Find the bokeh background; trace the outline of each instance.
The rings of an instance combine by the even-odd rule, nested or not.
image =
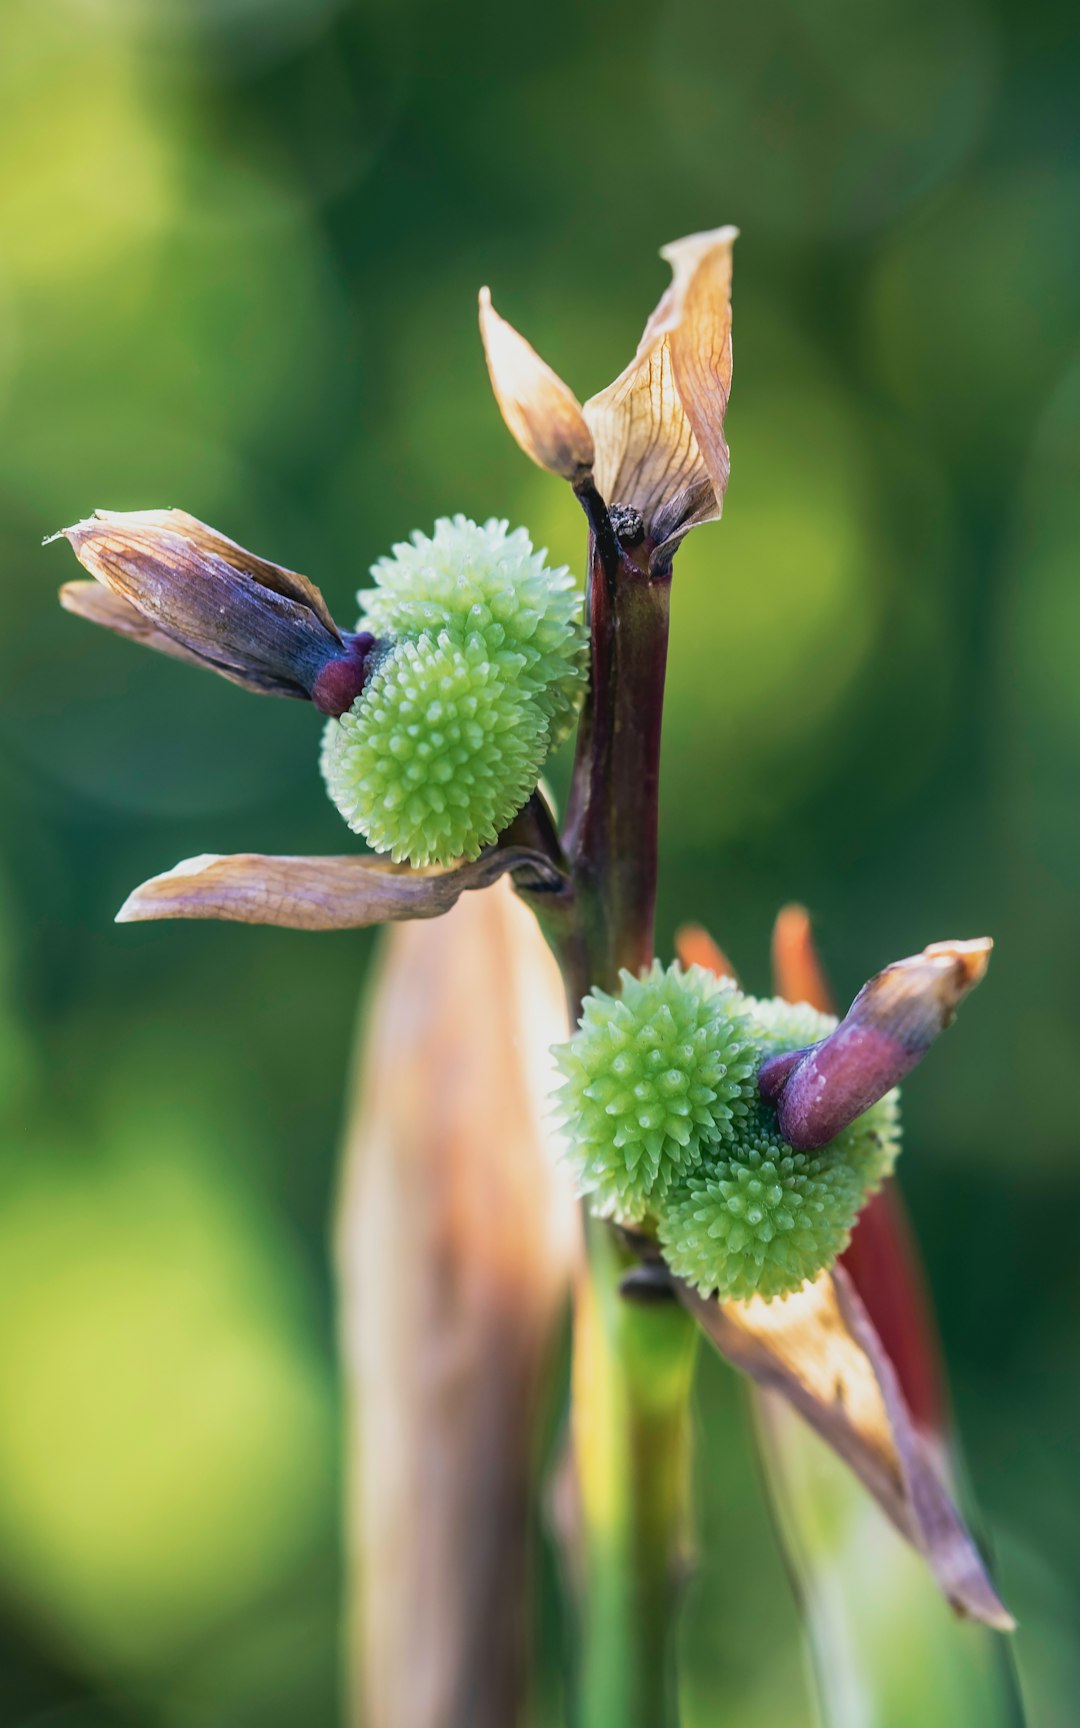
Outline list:
[[[1074,1075],[1080,1031],[1080,241],[1076,23],[1062,0],[638,0],[446,6],[435,0],[3,0],[0,9],[0,1250],[0,1723],[70,1728],[331,1725],[338,1706],[338,1398],[327,1248],[341,1087],[370,940],[191,925],[112,927],[112,913],[135,882],[200,850],[340,851],[347,839],[317,780],[318,719],[97,635],[56,608],[55,587],[77,572],[66,547],[40,538],[93,509],[181,504],[260,552],[312,574],[343,618],[373,557],[441,512],[507,515],[580,571],[582,529],[568,492],[521,459],[491,403],[474,321],[479,283],[584,396],[621,368],[666,278],[656,247],[682,232],[737,221],[733,475],[724,523],[695,535],[678,559],[668,721],[661,935],[690,913],[711,924],[753,987],[765,986],[770,918],[783,898],[805,899],[844,998],[877,966],[943,935],[994,934],[991,977],[907,1090],[904,1177],[939,1308],[972,1478],[995,1544],[1033,1722],[1071,1724],[1080,1688],[1078,1141]],[[809,1724],[795,1613],[757,1482],[740,1388],[717,1363],[701,1382],[703,1553],[684,1633],[690,1723]],[[541,1554],[541,1700],[556,1695],[561,1652],[548,1555]]]

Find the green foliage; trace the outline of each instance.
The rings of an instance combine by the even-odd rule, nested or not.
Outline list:
[[[329,794],[347,823],[377,850],[419,866],[475,856],[493,842],[534,790],[546,755],[571,726],[583,685],[586,641],[580,596],[566,569],[549,570],[522,528],[509,534],[506,522],[489,521],[481,527],[460,516],[438,521],[432,538],[417,533],[374,566],[376,588],[361,593],[361,624],[388,646],[378,667],[351,710],[326,728],[321,765]]]
[[[733,1118],[746,1109],[754,1063],[747,1024],[736,993],[698,966],[684,972],[677,962],[666,970],[657,961],[641,979],[624,970],[618,997],[596,989],[586,998],[578,1031],[555,1055],[564,1079],[558,1097],[581,1190],[592,1195],[594,1210],[631,1222],[653,1212],[674,1176],[693,1170],[706,1148],[731,1135]]]

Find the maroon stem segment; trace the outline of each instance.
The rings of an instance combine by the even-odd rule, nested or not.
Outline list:
[[[590,954],[593,984],[613,989],[622,966],[637,974],[652,961],[658,854],[658,808],[661,729],[670,609],[670,574],[652,578],[621,546],[606,521],[595,522],[592,509],[587,601],[592,641],[591,685],[581,726],[564,842],[577,885]]]

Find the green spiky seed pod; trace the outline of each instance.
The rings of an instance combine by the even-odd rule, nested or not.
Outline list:
[[[731,1135],[733,1118],[748,1107],[755,1061],[737,994],[696,965],[685,972],[677,963],[666,970],[657,961],[640,979],[623,970],[618,997],[594,989],[585,1000],[578,1031],[554,1053],[564,1079],[557,1094],[571,1161],[582,1192],[591,1194],[594,1211],[633,1223],[655,1212],[672,1178],[695,1169],[705,1150]]]
[[[351,828],[363,835],[374,849],[418,866],[477,857],[484,846],[492,844],[535,787],[548,746],[548,723],[533,701],[521,695],[505,674],[514,674],[511,659],[494,665],[480,636],[459,642],[446,633],[401,640],[383,659],[351,710],[327,724],[321,764],[329,795]]]
[[[489,520],[481,526],[460,515],[438,520],[431,538],[418,532],[373,566],[375,588],[360,592],[361,626],[382,640],[446,631],[460,644],[477,635],[483,640],[488,656],[520,693],[532,695],[549,721],[552,746],[567,733],[584,686],[587,643],[581,596],[568,569],[546,567],[544,552],[535,551],[524,528],[510,532],[506,521]]]
[[[832,1263],[846,1246],[867,1191],[861,1173],[836,1142],[816,1153],[797,1153],[778,1136],[773,1108],[759,1103],[740,1121],[734,1145],[721,1148],[669,1192],[659,1222],[659,1239],[669,1268],[705,1293],[716,1292],[723,1299],[771,1298],[791,1293]]]

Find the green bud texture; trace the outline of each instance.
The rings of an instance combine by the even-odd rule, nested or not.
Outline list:
[[[385,644],[375,671],[349,711],[326,728],[321,762],[328,792],[344,818],[374,849],[418,866],[475,857],[496,839],[533,792],[548,751],[569,731],[584,686],[587,642],[580,595],[566,569],[549,570],[522,528],[510,533],[504,521],[478,525],[460,516],[439,521],[431,538],[418,533],[374,566],[375,588],[361,592],[361,626]]]
[[[428,636],[402,641],[385,657],[353,708],[326,728],[321,766],[330,795],[348,824],[377,850],[419,866],[477,856],[484,846],[493,843],[535,787],[549,739],[544,719],[527,699],[521,698],[487,657],[481,641],[456,644],[445,631],[436,640]]]
[[[726,1299],[785,1296],[831,1264],[846,1247],[861,1208],[893,1168],[899,1148],[898,1093],[888,1094],[826,1146],[812,1153],[797,1152],[780,1137],[774,1108],[756,1093],[756,1072],[767,1057],[814,1043],[832,1031],[837,1021],[805,1005],[750,998],[695,968],[654,966],[641,980],[624,972],[618,998],[594,990],[585,1002],[579,1031],[555,1055],[564,1079],[558,1093],[571,1163],[596,1212],[628,1222],[652,1221],[670,1270],[702,1290]]]
[[[697,1167],[705,1150],[731,1135],[733,1121],[751,1099],[754,1056],[737,994],[696,965],[684,973],[678,963],[666,970],[657,961],[641,979],[623,970],[618,997],[595,989],[585,1000],[579,1030],[554,1054],[564,1079],[557,1097],[581,1191],[593,1195],[594,1210],[633,1223],[654,1212],[673,1178]]]
[[[659,1238],[670,1269],[705,1292],[717,1291],[722,1298],[774,1297],[794,1290],[833,1261],[846,1245],[866,1191],[856,1169],[833,1146],[812,1154],[794,1152],[779,1136],[772,1107],[759,1103],[742,1122],[734,1146],[706,1162],[669,1195],[659,1221]]]
[[[418,532],[373,566],[374,588],[360,592],[361,626],[382,640],[446,631],[459,643],[478,635],[483,640],[488,656],[520,693],[532,696],[551,723],[553,745],[568,731],[583,687],[587,638],[582,621],[582,598],[567,568],[548,569],[543,551],[535,551],[524,527],[510,532],[506,521],[490,520],[481,526],[460,515],[438,520],[431,538]]]

